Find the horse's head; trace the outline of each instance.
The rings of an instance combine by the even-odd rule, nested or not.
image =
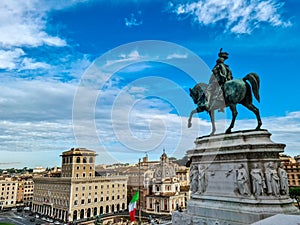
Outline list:
[[[201,83],[199,83],[196,85],[191,89],[191,88],[189,89],[191,98],[193,99],[194,103],[194,104],[198,104],[201,101],[202,104],[202,101],[206,101],[205,96],[205,91],[207,87],[207,84]]]
[[[194,104],[197,104],[198,98],[198,92],[194,90],[194,87],[193,89],[189,88],[191,98],[193,99]]]

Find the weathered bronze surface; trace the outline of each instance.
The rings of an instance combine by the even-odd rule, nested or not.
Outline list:
[[[257,119],[257,125],[256,130],[259,130],[262,124],[259,109],[252,104],[252,92],[259,103],[260,101],[259,91],[260,85],[260,79],[258,75],[254,73],[250,73],[241,79],[232,79],[232,74],[228,66],[224,62],[228,57],[228,53],[222,52],[221,48],[216,66],[212,70],[213,72],[209,84],[201,83],[196,84],[193,89],[189,89],[190,95],[197,106],[197,108],[191,111],[188,123],[188,127],[192,126],[191,122],[193,114],[203,112],[205,111],[209,113],[212,124],[212,129],[211,136],[216,132],[214,113],[215,110],[224,111],[224,107],[229,107],[232,113],[232,119],[230,125],[226,131],[226,133],[231,133],[231,129],[233,128],[238,113],[236,107],[237,104],[241,104],[247,108],[255,114]]]

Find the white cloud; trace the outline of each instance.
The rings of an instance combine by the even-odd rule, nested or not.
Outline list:
[[[24,1],[12,0],[1,0],[0,5],[0,68],[8,70],[23,70],[27,69],[32,70],[41,69],[49,69],[49,65],[46,63],[33,58],[23,59],[23,56],[27,54],[26,52],[28,48],[31,49],[43,46],[49,46],[54,48],[67,46],[67,41],[58,35],[49,33],[48,25],[48,13],[54,10],[60,10],[84,1],[80,0],[68,1],[61,1],[29,0]]]
[[[186,59],[188,57],[187,54],[182,54],[174,53],[169,55],[168,55],[166,59]]]
[[[143,24],[143,22],[141,18],[141,13],[142,15],[141,11],[138,11],[136,14],[132,13],[131,14],[129,18],[126,17],[124,20],[125,20],[125,26],[129,27],[138,26],[139,26]]]
[[[0,50],[0,69],[4,69],[11,70],[16,69],[17,65],[19,62],[19,58],[25,54],[23,50],[19,48],[14,48],[16,49],[6,50]]]
[[[34,47],[46,44],[52,46],[66,46],[66,41],[56,36],[53,36],[45,32],[46,28],[46,14],[49,9],[47,5],[42,2],[35,0],[22,1],[12,0],[4,0],[0,2],[0,32],[1,34],[0,39],[0,43],[5,46],[17,47],[24,46]]]
[[[49,121],[67,118],[71,119],[73,97],[76,89],[75,85],[52,80],[33,80],[11,79],[6,79],[2,76],[0,87],[2,91],[0,98],[0,114],[2,120],[8,120],[17,121],[21,120],[36,121],[47,120]]]
[[[274,0],[267,0],[263,1],[253,0],[252,1],[246,0],[235,0],[237,1],[227,0],[220,1],[216,0],[205,0],[203,1],[196,1],[183,4],[173,5],[171,11],[177,14],[179,18],[184,19],[190,16],[193,20],[195,22],[201,25],[209,26],[214,26],[217,24],[224,25],[224,31],[239,34],[249,34],[263,23],[266,23],[272,26],[286,27],[291,26],[291,21],[285,21],[280,13],[283,3],[278,3]]]
[[[110,67],[115,65],[119,65],[124,63],[125,64],[129,62],[138,62],[138,61],[146,58],[146,56],[142,56],[137,50],[134,50],[127,54],[122,54],[116,57],[116,59],[108,60],[107,60],[105,65],[106,67]]]
[[[44,69],[50,69],[51,65],[47,64],[48,63],[38,62],[34,62],[34,59],[30,58],[24,58],[21,64],[21,68],[18,70],[27,70]]]

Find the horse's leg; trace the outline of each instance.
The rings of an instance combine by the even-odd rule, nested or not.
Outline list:
[[[238,113],[236,109],[236,105],[234,104],[235,105],[230,105],[230,109],[232,113],[232,119],[230,125],[226,131],[227,134],[232,132],[231,131],[231,130],[234,126],[236,118]]]
[[[258,126],[257,124],[256,130],[259,130],[261,128],[262,124],[261,118],[260,115],[259,109],[256,107],[251,103],[249,104],[242,104],[256,115]]]
[[[192,125],[191,121],[192,119],[193,114],[197,113],[198,111],[199,110],[195,109],[191,111],[188,121],[188,127],[189,129]]]
[[[209,114],[211,119],[212,127],[212,131],[210,135],[214,135],[214,134],[216,130],[215,125],[215,121],[214,110],[210,110],[212,111],[209,111]]]

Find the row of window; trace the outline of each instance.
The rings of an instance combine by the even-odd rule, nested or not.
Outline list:
[[[81,157],[77,157],[76,159],[76,163],[85,163],[90,162],[88,163],[93,163],[94,161],[93,157],[89,157],[89,159],[86,158],[88,157],[83,157],[81,162]],[[72,163],[73,161],[73,157],[63,157],[63,163]]]
[[[6,186],[4,185],[9,186],[11,185],[11,183],[2,183],[2,186]],[[17,185],[17,183],[13,183],[12,182],[12,186]]]
[[[86,187],[84,186],[81,187],[82,191],[85,191],[86,189]],[[89,185],[88,190],[92,190],[92,186],[90,186]],[[78,191],[79,189],[79,187],[75,187],[75,191]],[[121,185],[119,184],[117,184],[116,187],[118,187],[118,189]],[[110,187],[109,183],[106,187],[109,189]],[[113,188],[115,188],[115,186],[113,183],[111,186]],[[104,187],[104,185],[101,185],[100,188],[103,189]],[[98,186],[94,186],[94,189],[98,189]],[[122,184],[122,186],[123,187],[125,187],[125,184]]]
[[[10,195],[14,195],[15,192],[10,192],[12,193],[6,192],[6,196]],[[4,192],[1,192],[1,196],[4,196]]]
[[[96,206],[93,210],[93,215],[92,213],[92,209],[88,208],[87,210],[82,209],[77,211],[78,210],[74,210],[73,215],[73,220],[83,219],[84,218],[88,218],[92,216],[95,216],[99,214],[110,213],[110,208],[111,210],[111,212],[115,212],[115,209],[118,211],[123,210],[125,209],[125,205],[123,202],[122,205],[118,204],[116,205],[116,209],[114,205],[109,206],[108,204],[105,208],[102,206],[100,206],[99,211],[99,213]]]
[[[82,173],[82,177],[86,177],[86,174],[84,173]],[[79,178],[79,174],[77,173],[76,172],[76,177]],[[92,177],[92,173],[89,173],[89,177]]]
[[[7,201],[5,202],[3,202],[3,205],[8,205],[15,204],[14,200],[13,202],[12,200],[10,203]],[[2,202],[0,202],[0,206],[2,203]]]
[[[7,192],[6,199],[9,199],[9,197],[13,198],[15,196],[9,196],[9,192],[8,194]],[[3,192],[2,191],[2,196],[4,196]],[[4,197],[0,197],[3,198],[4,200]],[[14,194],[13,192],[12,195]]]
[[[80,201],[82,205],[85,204],[85,199],[81,199],[81,201]],[[100,197],[99,202],[103,202],[104,201],[104,197]],[[88,198],[87,201],[87,203],[92,203],[92,202],[91,198]],[[74,200],[74,205],[78,205],[78,200]],[[110,200],[109,196],[107,196],[105,201],[109,201]],[[97,201],[98,203],[98,198],[97,197],[95,198],[94,199],[95,204]],[[118,194],[117,196],[116,200],[117,198],[119,201],[120,197]],[[115,196],[114,197],[113,195],[111,200],[115,200]],[[123,194],[123,199],[125,199],[125,197]]]
[[[5,189],[5,188],[6,187],[2,187],[2,191],[6,190]],[[13,190],[16,188],[12,187],[12,191]],[[8,191],[9,189],[9,187],[6,188]]]
[[[80,166],[77,166],[76,169],[79,170],[80,170]],[[86,168],[87,167],[83,166],[83,170],[86,170]],[[93,169],[90,165],[90,170],[92,170]]]

